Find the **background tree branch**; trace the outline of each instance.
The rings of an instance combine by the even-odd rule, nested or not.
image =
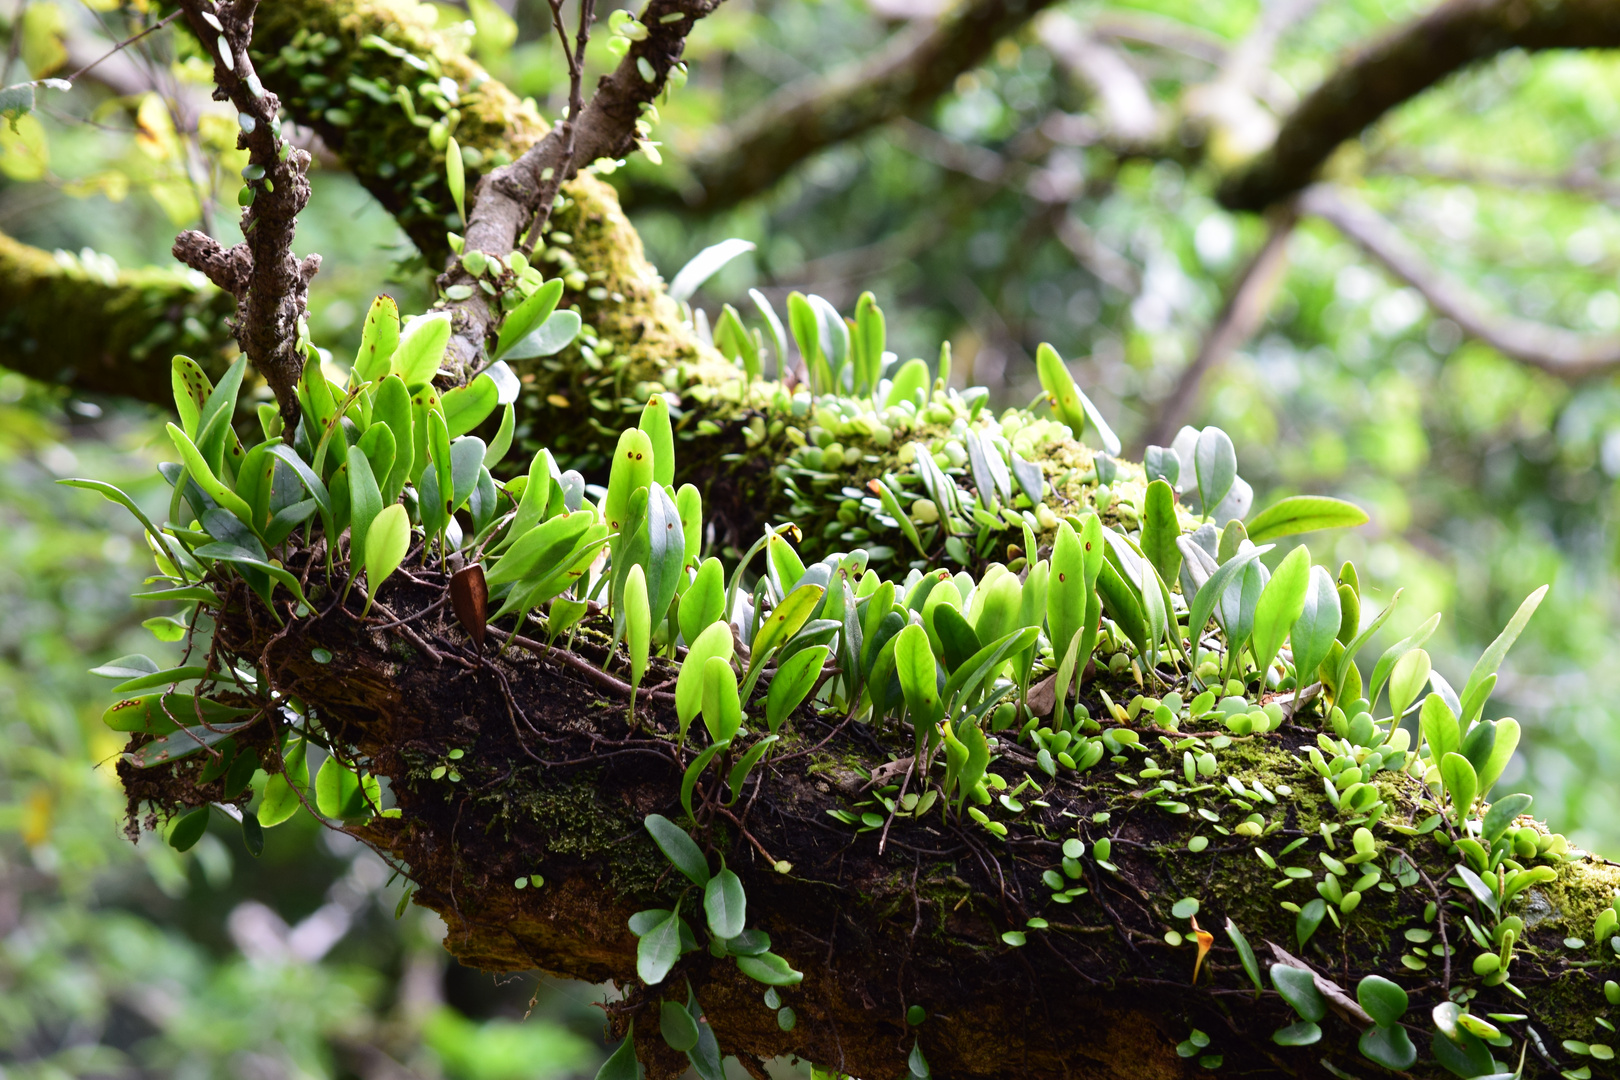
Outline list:
[[[1605,48],[1620,45],[1620,8],[1604,0],[1548,0],[1536,4],[1513,0],[1447,0],[1433,10],[1355,51],[1287,117],[1271,146],[1221,185],[1218,199],[1230,210],[1260,211],[1304,188],[1339,145],[1355,136],[1391,110],[1462,69],[1510,49]]]
[[[872,55],[829,73],[784,87],[709,140],[686,164],[692,177],[679,193],[689,207],[720,210],[768,189],[797,165],[820,150],[855,137],[893,119],[918,112],[950,90],[958,76],[978,65],[995,44],[1046,8],[1053,0],[968,0],[933,22],[919,22],[899,32]],[[637,199],[658,200],[668,197],[650,186],[637,186]]]
[[[190,270],[150,268],[127,270],[117,268],[108,257],[89,253],[84,257],[43,251],[0,234],[0,364],[49,384],[70,386],[77,392],[122,396],[162,405],[172,405],[171,355],[188,354],[216,378],[224,369],[233,343],[225,323],[235,301]]]
[[[1461,283],[1433,264],[1400,230],[1346,190],[1332,184],[1318,184],[1307,188],[1297,199],[1298,212],[1322,218],[1398,278],[1415,288],[1437,312],[1454,321],[1464,332],[1513,359],[1564,379],[1579,379],[1620,367],[1620,336],[1585,334],[1488,310],[1487,304]]]

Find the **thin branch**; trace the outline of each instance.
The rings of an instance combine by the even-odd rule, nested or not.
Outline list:
[[[152,25],[119,42],[95,59],[84,65],[67,78],[68,83],[75,83],[82,77],[102,63],[151,34],[165,27],[181,15],[182,11],[176,10]]]
[[[1306,189],[1297,200],[1298,211],[1327,221],[1364,252],[1422,295],[1434,310],[1455,322],[1464,332],[1511,358],[1564,379],[1579,379],[1620,367],[1620,336],[1586,334],[1488,310],[1487,303],[1435,265],[1391,223],[1353,195],[1333,185],[1320,184]]]
[[[693,182],[682,194],[689,205],[707,210],[720,210],[770,188],[800,162],[819,151],[902,116],[915,114],[947,92],[961,74],[979,65],[995,44],[1049,6],[1054,0],[967,0],[936,22],[916,24],[898,33],[870,56],[829,73],[783,87],[731,126],[714,136],[690,164]],[[648,189],[645,196],[655,200],[661,193]]]
[[[633,46],[614,71],[600,80],[592,99],[513,162],[483,175],[473,193],[463,251],[478,251],[501,259],[517,248],[520,232],[554,199],[558,185],[576,175],[581,164],[626,155],[635,145],[643,109],[662,93],[670,72],[679,65],[686,38],[698,21],[714,10],[722,0],[652,0],[641,17],[648,35]],[[451,306],[455,329],[446,366],[472,371],[497,321],[484,293],[475,287],[470,297]],[[439,280],[440,290],[475,281],[454,259]]]
[[[1259,211],[1292,195],[1311,183],[1320,167],[1341,143],[1353,138],[1392,109],[1462,69],[1510,49],[1611,48],[1620,45],[1620,7],[1607,0],[1552,0],[1528,5],[1519,0],[1447,0],[1424,15],[1397,28],[1349,57],[1289,115],[1270,148],[1220,186],[1219,199],[1228,209]]]
[[[554,170],[549,180],[543,184],[535,212],[521,250],[528,257],[543,232],[564,177],[574,165],[576,143],[575,120],[583,110],[583,68],[590,27],[594,17],[594,0],[580,0],[580,15],[574,44],[571,49],[563,21],[563,0],[549,0],[553,25],[559,37],[568,66],[570,83],[567,115],[559,129],[562,136],[561,167]]]
[[[1103,123],[1103,141],[1145,146],[1161,138],[1164,124],[1146,86],[1121,51],[1067,14],[1053,11],[1042,17],[1036,27],[1039,39],[1056,61],[1093,96]]]
[[[237,148],[249,150],[250,168],[262,174],[247,184],[254,198],[241,215],[243,242],[228,250],[204,233],[189,229],[178,237],[172,250],[178,260],[202,272],[238,299],[238,316],[233,330],[243,350],[274,392],[288,433],[296,427],[300,414],[296,388],[305,363],[299,342],[309,283],[321,265],[318,254],[298,260],[292,252],[297,217],[309,200],[310,188],[305,174],[311,159],[307,151],[293,148],[279,136],[279,99],[261,85],[248,54],[258,0],[180,0],[189,26],[214,60],[215,99],[229,101],[241,116]]]
[[[1287,242],[1298,219],[1291,209],[1275,213],[1266,239],[1235,279],[1221,311],[1205,337],[1195,358],[1182,373],[1168,395],[1159,403],[1158,412],[1141,439],[1145,445],[1168,445],[1193,411],[1205,378],[1256,333],[1267,314],[1287,267]]]

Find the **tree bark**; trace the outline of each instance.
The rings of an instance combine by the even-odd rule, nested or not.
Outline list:
[[[1187,1077],[1207,1075],[1209,1053],[1228,1071],[1323,1076],[1322,1060],[1364,1076],[1372,1068],[1354,1050],[1366,1020],[1349,997],[1323,1023],[1324,1041],[1302,1050],[1275,1046],[1270,1034],[1295,1019],[1275,993],[1257,994],[1222,926],[1230,918],[1269,967],[1274,943],[1350,993],[1366,973],[1390,976],[1413,995],[1406,1019],[1427,1058],[1428,1010],[1450,990],[1477,989],[1473,1010],[1528,1014],[1508,1027],[1521,1040],[1528,1025],[1560,1068],[1579,1065],[1560,1040],[1603,1041],[1604,983],[1620,965],[1604,943],[1573,951],[1563,939],[1590,935],[1592,918],[1620,885],[1620,866],[1577,853],[1514,905],[1529,926],[1512,971],[1528,1002],[1474,978],[1462,915],[1483,918],[1466,891],[1445,882],[1457,857],[1429,836],[1402,837],[1380,826],[1376,866],[1397,889],[1369,889],[1341,932],[1327,921],[1304,949],[1280,900],[1314,900],[1313,879],[1326,879],[1322,826],[1343,825],[1304,757],[1321,723],[1308,717],[1222,747],[1206,732],[1191,734],[1217,754],[1220,774],[1168,796],[1153,792],[1139,755],[1050,779],[1020,745],[1005,737],[991,768],[1016,786],[1027,776],[1023,813],[989,808],[1011,831],[1003,843],[951,812],[859,831],[828,816],[829,809],[871,810],[867,773],[889,761],[879,731],[799,712],[775,756],[750,779],[733,811],[718,808],[700,785],[698,837],[744,880],[749,919],[806,978],[780,994],[799,1020],[790,1033],[731,962],[692,952],[661,987],[639,988],[631,913],[676,902],[684,884],[641,829],[645,814],[681,815],[674,796],[692,750],[678,751],[668,694],[643,692],[634,730],[615,674],[600,672],[606,634],[588,628],[570,653],[513,647],[500,656],[478,652],[439,607],[446,579],[423,570],[381,589],[382,609],[406,626],[362,625],[353,609],[314,599],[326,613],[276,628],[239,581],[218,624],[224,654],[257,660],[275,689],[315,708],[325,731],[387,779],[404,816],[350,829],[409,869],[420,902],[447,920],[446,947],[464,963],[496,972],[533,969],[626,987],[626,1001],[609,1009],[618,1033],[633,1019],[650,1078],[675,1077],[685,1065],[658,1042],[658,1000],[694,990],[722,1048],[759,1074],[758,1061],[790,1052],[854,1076],[902,1076],[917,1041],[936,1075],[954,1077]],[[222,794],[197,780],[201,760],[141,771],[119,765],[132,805],[198,805]],[[1387,771],[1377,783],[1396,824],[1415,823],[1430,812],[1419,780]],[[1433,953],[1417,973],[1400,965],[1408,929],[1426,929],[1458,950],[1447,964]],[[1145,718],[1134,726],[1146,749],[1181,777],[1181,754]],[[1088,843],[1076,880],[1059,867],[1066,837]],[[1051,901],[1045,873],[1090,891],[1064,906]],[[1262,836],[1221,835],[1252,807],[1264,823]],[[1196,977],[1195,927],[1214,931],[1214,947]],[[1263,865],[1255,849],[1309,872],[1297,881]],[[1095,688],[1131,693],[1105,674],[1086,693],[1096,715],[1106,715]],[[1196,1028],[1211,1040],[1186,1059],[1177,1050]],[[1200,900],[1195,924],[1170,910],[1184,896]],[[458,748],[459,782],[431,775]],[[1405,852],[1422,875],[1400,879],[1393,860]],[[1095,844],[1108,837],[1112,870],[1097,863]],[[271,745],[267,723],[239,741]],[[1444,1076],[1431,1059],[1408,1075]],[[929,1014],[919,1027],[905,1021],[911,1005]],[[699,928],[703,917],[687,890],[687,914]],[[1243,784],[1250,802],[1235,802],[1230,777]],[[1348,858],[1347,827],[1332,850]],[[1016,929],[1028,937],[1020,948],[1003,937]],[[1532,1053],[1530,1075],[1550,1071]],[[513,887],[531,874],[544,885]]]
[[[0,234],[0,365],[50,384],[71,386],[76,392],[123,396],[156,403],[173,403],[169,361],[174,353],[190,355],[215,377],[224,371],[232,342],[225,321],[233,307],[233,299],[190,271],[158,269],[121,270],[67,254],[45,252]]]
[[[1465,68],[1507,50],[1580,49],[1611,48],[1620,45],[1620,9],[1605,0],[1446,0],[1428,13],[1397,28],[1351,54],[1287,118],[1270,148],[1220,185],[1218,199],[1230,210],[1261,211],[1305,188],[1339,145],[1359,134],[1392,109]]]

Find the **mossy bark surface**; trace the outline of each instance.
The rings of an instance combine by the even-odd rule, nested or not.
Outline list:
[[[156,403],[172,402],[170,359],[176,353],[188,354],[217,378],[235,347],[225,322],[234,307],[232,299],[189,271],[152,269],[128,271],[98,266],[66,253],[49,253],[0,234],[0,364],[47,383],[70,385],[79,391],[130,397]]]
[[[1322,723],[1305,715],[1272,733],[1216,743],[1217,732],[1158,732],[1145,720],[1128,726],[1145,745],[1083,772],[1048,776],[1006,732],[992,767],[1014,785],[1030,780],[1015,802],[987,808],[1010,830],[1003,842],[953,810],[894,820],[886,830],[840,823],[829,810],[873,811],[867,779],[909,735],[800,711],[778,751],[725,810],[700,783],[694,834],[744,879],[750,927],[764,930],[805,981],[780,993],[799,1021],[788,1033],[731,961],[691,952],[659,988],[639,985],[631,913],[680,901],[694,926],[704,925],[698,900],[655,848],[640,823],[650,812],[682,817],[676,791],[693,749],[678,749],[665,668],[649,671],[632,728],[617,661],[604,664],[603,636],[588,626],[569,652],[477,650],[440,606],[447,579],[417,568],[381,590],[392,628],[314,593],[321,614],[277,627],[240,583],[230,590],[217,635],[225,653],[258,660],[276,690],[306,702],[330,736],[388,781],[403,815],[352,829],[400,863],[417,884],[416,900],[446,918],[446,947],[466,964],[494,971],[537,970],[624,986],[626,1001],[610,1010],[619,1032],[632,1020],[651,1077],[675,1076],[685,1066],[657,1040],[657,1001],[694,989],[723,1049],[757,1072],[761,1059],[792,1053],[857,1076],[901,1076],[915,1040],[940,1077],[1172,1077],[1208,1074],[1196,1058],[1219,1054],[1221,1072],[1324,1075],[1323,1057],[1361,1076],[1377,1071],[1354,1051],[1363,1022],[1329,1014],[1322,1044],[1300,1050],[1275,1046],[1271,1033],[1295,1019],[1275,993],[1256,994],[1223,927],[1229,917],[1269,966],[1274,942],[1350,992],[1366,973],[1386,974],[1413,994],[1406,1020],[1427,1059],[1427,1012],[1451,989],[1477,989],[1474,1012],[1526,1013],[1553,1061],[1575,1067],[1561,1040],[1602,1041],[1595,1017],[1613,1016],[1601,986],[1619,967],[1605,944],[1569,949],[1620,884],[1620,867],[1582,854],[1557,864],[1557,878],[1523,893],[1513,907],[1528,923],[1512,969],[1524,1001],[1471,975],[1460,915],[1475,911],[1466,891],[1445,884],[1456,858],[1431,835],[1404,837],[1380,827],[1377,866],[1394,883],[1394,859],[1403,851],[1422,873],[1390,891],[1369,888],[1360,907],[1300,947],[1283,899],[1306,903],[1324,878],[1322,825],[1341,821],[1304,757]],[[205,803],[222,792],[196,780],[205,758],[147,771],[119,766],[134,807]],[[1217,747],[1218,773],[1166,799],[1148,789],[1147,756],[1180,775],[1181,757],[1160,745],[1159,736]],[[1378,780],[1393,823],[1413,824],[1429,812],[1421,782],[1387,771]],[[1421,972],[1401,966],[1409,929],[1436,931],[1456,948],[1448,976],[1436,951]],[[1184,896],[1200,900],[1197,924],[1215,935],[1198,977],[1194,928],[1171,909]],[[1258,837],[1233,829],[1247,814],[1226,782],[1243,783],[1263,824]],[[1087,843],[1076,877],[1063,867],[1063,840]],[[1257,848],[1310,874],[1292,881],[1259,860]],[[1098,689],[1128,692],[1105,673],[1085,694],[1104,716]],[[1087,893],[1054,903],[1048,874]],[[1195,1029],[1211,1039],[1193,1058],[1176,1051]],[[433,775],[456,749],[459,781]],[[1526,1070],[1545,1076],[1552,1068],[1532,1053]],[[915,1029],[905,1021],[911,1005],[929,1016]],[[272,766],[270,727],[256,728]],[[1428,1059],[1412,1074],[1445,1075]],[[1111,871],[1095,855],[1107,837]],[[1347,857],[1346,828],[1333,851]],[[545,884],[513,886],[533,874]]]

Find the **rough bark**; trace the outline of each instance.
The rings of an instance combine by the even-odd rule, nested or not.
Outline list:
[[[1620,9],[1605,0],[1447,0],[1428,13],[1397,28],[1353,53],[1288,116],[1270,148],[1221,185],[1218,198],[1227,209],[1260,211],[1304,189],[1340,144],[1353,138],[1392,109],[1465,68],[1510,49],[1538,50],[1611,48],[1620,45]]]
[[[1012,830],[1005,844],[949,814],[859,831],[826,815],[870,796],[863,774],[885,763],[896,735],[799,713],[771,764],[757,771],[734,811],[719,812],[699,789],[700,836],[745,880],[751,926],[765,930],[806,980],[781,994],[799,1018],[789,1033],[730,962],[690,953],[662,988],[638,989],[629,914],[675,900],[682,884],[640,828],[646,813],[680,814],[675,795],[686,753],[675,750],[668,694],[642,694],[640,729],[628,729],[622,683],[599,670],[605,636],[587,631],[571,652],[477,652],[440,607],[446,579],[423,570],[380,591],[391,626],[316,597],[323,614],[277,628],[239,582],[218,625],[224,653],[257,660],[275,688],[316,708],[326,731],[387,778],[404,816],[352,830],[409,869],[420,902],[446,918],[446,947],[466,964],[494,971],[535,969],[627,987],[626,1003],[609,1008],[618,1032],[632,1019],[650,1078],[675,1077],[683,1066],[657,1041],[657,1000],[694,989],[723,1049],[749,1064],[788,1052],[856,1076],[903,1075],[915,1039],[939,1077],[1171,1077],[1208,1075],[1175,1048],[1195,1027],[1210,1035],[1224,1072],[1323,1075],[1322,1059],[1368,1074],[1353,1045],[1364,1022],[1352,1001],[1323,1022],[1324,1042],[1301,1050],[1275,1046],[1270,1033],[1293,1019],[1275,993],[1257,995],[1221,927],[1229,916],[1269,965],[1274,942],[1348,990],[1367,971],[1395,976],[1414,996],[1407,1019],[1426,1052],[1427,1011],[1453,986],[1480,989],[1473,1010],[1527,1013],[1552,1061],[1574,1067],[1560,1039],[1594,1039],[1615,957],[1566,948],[1620,885],[1620,866],[1577,855],[1514,906],[1530,925],[1512,976],[1530,1000],[1480,986],[1467,967],[1473,948],[1415,974],[1396,963],[1408,928],[1428,927],[1458,946],[1468,894],[1445,883],[1452,861],[1431,836],[1403,838],[1380,828],[1380,867],[1405,850],[1425,876],[1391,892],[1371,890],[1340,933],[1326,922],[1306,950],[1294,945],[1294,919],[1277,902],[1315,898],[1308,878],[1280,890],[1254,852],[1305,837],[1308,846],[1283,862],[1316,868],[1321,826],[1340,821],[1302,757],[1321,724],[1307,717],[1218,751],[1223,775],[1276,792],[1274,804],[1250,796],[1265,823],[1263,836],[1217,835],[1201,815],[1167,811],[1136,775],[1141,758],[1050,781],[1026,751],[1006,738],[992,767],[1014,783],[1031,776],[1023,815],[991,808]],[[192,762],[142,772],[119,766],[132,800],[196,804],[221,795]],[[1113,874],[1086,855],[1081,882],[1092,890],[1065,907],[1051,902],[1040,875],[1058,870],[1061,840],[1112,840]],[[1420,782],[1385,772],[1378,785],[1396,823],[1422,818]],[[1181,896],[1200,897],[1198,924],[1216,935],[1198,979],[1189,923],[1169,910]],[[1175,795],[1233,824],[1245,814],[1223,785]],[[1018,949],[1001,938],[1034,915],[1051,921]],[[459,782],[430,777],[451,749],[461,749]],[[1136,725],[1150,755],[1167,756],[1146,719]],[[904,1021],[913,1004],[930,1014],[916,1029]],[[1531,1054],[1528,1075],[1549,1075],[1549,1064]],[[519,890],[513,881],[537,873],[545,885]],[[1213,842],[1196,854],[1186,844],[1200,832]],[[1428,902],[1439,901],[1439,923],[1424,920]],[[1410,1075],[1443,1076],[1431,1060]],[[250,740],[269,746],[269,727]]]

